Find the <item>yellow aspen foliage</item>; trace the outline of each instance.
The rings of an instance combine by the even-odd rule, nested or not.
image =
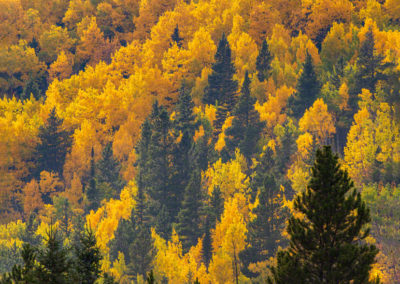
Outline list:
[[[339,95],[340,99],[339,108],[342,110],[349,110],[348,102],[349,98],[349,92],[347,84],[344,82],[339,89]]]
[[[21,1],[17,0],[0,0],[0,19],[3,19],[0,23],[0,32],[1,30],[0,39],[0,46],[14,44],[18,43],[19,37],[18,39],[18,34],[21,30],[23,26],[23,22],[22,21],[24,12],[21,3]]]
[[[46,195],[52,197],[55,193],[60,191],[64,188],[64,184],[63,183],[59,178],[57,174],[51,172],[43,171],[40,174],[40,183],[39,181],[40,192],[42,195]]]
[[[33,40],[33,38],[39,38],[40,35],[45,27],[42,22],[41,19],[39,12],[37,9],[36,9],[31,8],[26,11],[25,12],[23,18],[23,38],[29,42]]]
[[[290,43],[290,48],[292,55],[292,63],[296,63],[295,68],[300,67],[305,61],[307,52],[310,54],[313,60],[314,65],[320,65],[321,61],[317,47],[314,44],[309,38],[309,37],[301,32],[300,33],[297,37],[292,38],[291,45]]]
[[[91,1],[81,0],[72,0],[70,1],[69,2],[69,6],[62,20],[66,25],[69,30],[73,30],[80,21],[87,16],[89,16],[93,14],[94,13],[94,9],[92,5],[91,6]]]
[[[188,253],[183,254],[182,245],[177,234],[174,229],[172,232],[171,240],[167,242],[156,233],[154,229],[152,229],[152,237],[154,241],[154,246],[156,250],[156,254],[154,259],[155,273],[161,277],[166,277],[170,283],[184,284],[185,283],[192,283],[197,278],[202,283],[209,283],[209,278],[207,274],[205,265],[202,262],[202,243],[200,238],[197,245],[191,248]]]
[[[300,156],[302,159],[306,159],[311,154],[310,152],[312,149],[313,142],[313,138],[311,134],[307,132],[301,135],[300,135],[296,141],[297,146],[297,150],[300,155]]]
[[[35,179],[32,179],[31,182],[27,183],[24,187],[22,191],[23,193],[23,207],[25,216],[30,216],[35,210],[39,210],[38,211],[42,209],[44,205],[41,196],[39,185]]]
[[[316,141],[319,145],[324,145],[328,144],[329,139],[336,131],[332,115],[328,111],[327,105],[324,103],[323,99],[319,98],[314,103],[305,113],[303,117],[299,120],[299,129],[304,132],[309,132],[315,137]]]
[[[115,280],[119,283],[129,283],[128,280],[128,276],[127,274],[128,268],[125,262],[125,257],[123,253],[122,252],[118,252],[118,258],[114,261],[111,269],[110,270],[111,274],[115,277]]]
[[[219,223],[218,222],[215,229],[212,233],[213,239],[212,246],[213,244],[213,256],[209,268],[210,277],[213,283],[235,283],[236,279],[242,278],[240,270],[240,264],[239,253],[246,247],[246,239],[247,227],[243,216],[240,212],[239,206],[237,200],[234,198],[230,198],[224,202],[224,212]],[[222,270],[226,273],[221,273]]]
[[[260,3],[253,6],[251,12],[249,20],[250,22],[250,27],[249,32],[250,36],[254,39],[258,46],[261,46],[263,40],[270,36],[271,36],[274,24],[279,24],[281,20],[280,17],[279,12],[272,7],[271,4],[264,1]]]
[[[203,125],[200,125],[198,129],[195,130],[195,134],[193,138],[195,142],[200,138],[204,136],[205,134],[204,128]]]
[[[298,193],[304,192],[308,183],[310,179],[310,167],[308,167],[304,164],[300,162],[296,162],[298,163],[295,163],[289,168],[287,176],[291,182],[292,187],[295,192]]]
[[[259,112],[261,121],[266,121],[269,134],[270,132],[271,134],[276,125],[285,123],[286,117],[285,110],[288,98],[295,92],[295,90],[284,85],[277,90],[275,94],[268,94],[268,100],[262,105],[257,101],[255,105],[255,109]]]
[[[23,234],[26,228],[26,223],[24,223],[20,220],[15,221],[17,222],[10,222],[6,224],[2,225],[0,225],[0,246],[2,247],[13,248],[13,247],[22,248],[23,243],[24,243],[20,238]]]
[[[290,62],[291,57],[288,51],[288,47],[289,47],[291,42],[291,38],[288,30],[282,25],[276,24],[273,29],[273,32],[271,37],[268,41],[268,43],[271,53],[274,57],[276,57],[279,62],[286,63]]]
[[[214,57],[216,50],[216,45],[212,39],[210,34],[204,27],[200,27],[194,34],[192,40],[188,44],[188,52],[190,56],[190,60],[188,64],[188,68],[195,78],[200,76],[204,78],[204,76],[209,74],[208,70],[211,66],[214,61]]]
[[[51,64],[49,70],[49,80],[52,81],[55,79],[62,80],[70,77],[72,73],[72,66],[73,64],[72,59],[72,55],[68,54],[67,54],[63,51],[61,51],[61,52],[58,56],[56,61]]]
[[[97,239],[97,243],[99,246],[102,252],[107,253],[109,249],[107,245],[114,237],[114,232],[117,230],[119,221],[122,219],[126,220],[130,217],[132,209],[135,205],[134,200],[137,190],[136,185],[132,180],[121,192],[119,200],[111,199],[103,204],[96,212],[92,211],[86,216],[86,222],[89,227],[94,231]]]
[[[221,132],[218,137],[218,139],[216,143],[215,144],[215,150],[217,151],[221,151],[225,146],[225,130],[231,127],[232,123],[234,117],[232,116],[231,116],[227,118],[226,119],[222,127]]]
[[[386,12],[387,13],[388,13],[392,20],[399,22],[400,18],[400,1],[398,0],[387,0],[384,5]]]
[[[40,49],[39,58],[48,64],[52,63],[56,60],[58,55],[63,51],[65,52],[70,50],[74,44],[75,40],[69,37],[67,29],[57,26],[53,25],[50,29],[41,34],[39,39]]]
[[[383,6],[382,4],[375,0],[368,0],[367,3],[366,7],[362,8],[359,13],[360,18],[364,21],[368,18],[372,19],[377,25],[380,29],[381,28],[385,27],[388,21],[388,17],[386,12],[384,11]]]
[[[113,53],[117,46],[116,41],[111,41],[104,39],[104,35],[98,27],[96,22],[96,18],[92,17],[88,26],[83,32],[81,37],[80,42],[77,47],[76,53],[77,61],[80,62],[85,62],[89,65],[93,66],[100,61],[105,61],[109,62],[111,58],[111,54]]]
[[[328,31],[331,26],[333,22],[340,22],[347,23],[351,21],[352,12],[354,8],[350,0],[340,0],[336,1],[332,0],[316,0],[311,8],[311,13],[309,17],[309,21],[306,28],[308,34],[312,39],[316,39],[319,37],[324,36],[324,32]]]
[[[77,209],[82,207],[80,202],[83,196],[83,189],[81,181],[79,177],[75,172],[71,181],[71,186],[66,189],[64,194],[71,204],[72,208],[73,208]]]

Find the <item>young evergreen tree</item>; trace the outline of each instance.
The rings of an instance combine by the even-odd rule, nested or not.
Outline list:
[[[130,245],[129,250],[130,264],[128,265],[129,273],[135,276],[140,275],[144,277],[146,276],[146,273],[150,268],[151,270],[154,253],[153,240],[152,240],[150,228],[146,225],[142,223],[143,224],[137,224],[134,234],[134,239]]]
[[[266,42],[265,38],[262,44],[262,47],[258,55],[256,60],[256,64],[257,76],[260,82],[264,82],[263,81],[268,79],[270,75],[271,69],[271,63],[273,59],[273,57],[270,52],[269,49],[267,41]]]
[[[40,283],[59,284],[70,283],[71,279],[71,262],[68,255],[68,251],[63,245],[63,243],[59,236],[58,232],[51,226],[47,234],[46,243],[43,249],[39,251],[37,258],[38,263],[39,263],[37,276]]]
[[[235,72],[235,68],[232,62],[230,45],[224,33],[219,43],[217,51],[215,55],[215,62],[212,68],[212,73],[208,77],[208,84],[203,99],[203,103],[217,105],[217,111],[216,120],[214,123],[214,141],[217,138],[221,130],[223,124],[229,112],[231,112],[235,105],[236,101],[236,94],[238,87],[237,81],[233,79]]]
[[[182,46],[182,44],[183,38],[180,37],[179,28],[177,24],[171,37],[171,38],[177,45],[180,49]]]
[[[80,237],[80,242],[74,246],[76,260],[74,264],[76,273],[76,279],[78,283],[85,284],[92,284],[96,282],[96,280],[100,278],[101,274],[101,268],[100,261],[102,260],[102,256],[99,248],[96,241],[95,235],[91,229],[87,228],[84,232]]]
[[[250,263],[256,263],[268,259],[274,255],[278,246],[283,244],[278,242],[281,241],[281,232],[284,227],[285,221],[285,216],[281,205],[278,201],[279,200],[278,195],[281,194],[279,187],[276,183],[274,177],[267,172],[260,172],[256,171],[256,175],[258,175],[258,181],[262,179],[262,184],[258,185],[254,185],[259,192],[258,197],[259,202],[256,208],[253,209],[253,213],[255,217],[248,225],[248,233],[247,237],[249,245],[239,256],[244,265],[242,271],[247,277],[255,277],[259,274],[251,272],[248,268]]]
[[[113,155],[112,144],[108,143],[103,150],[101,159],[98,161],[97,168],[97,174],[96,179],[98,183],[97,188],[103,193],[103,197],[108,198],[116,198],[119,196],[120,192],[125,185],[125,183],[120,176],[120,171],[121,167],[120,162],[115,159]]]
[[[272,275],[267,282],[272,283],[369,283],[369,273],[379,250],[374,246],[361,243],[370,233],[365,227],[370,221],[369,210],[361,199],[361,195],[356,190],[346,171],[340,169],[337,155],[332,154],[330,146],[326,146],[322,149],[317,150],[315,163],[312,169],[312,176],[306,191],[297,196],[294,201],[294,209],[303,214],[304,218],[292,216],[289,220],[287,229],[290,239],[289,248],[277,253],[277,265],[271,269]]]
[[[201,172],[197,169],[193,171],[190,181],[185,190],[184,201],[183,199],[182,207],[178,215],[178,223],[176,227],[178,233],[181,239],[184,251],[188,251],[189,248],[197,243],[199,237],[201,237],[201,232],[199,227],[200,223],[200,210],[202,205],[201,186]]]
[[[92,210],[96,210],[100,207],[100,203],[103,197],[100,193],[97,187],[96,174],[96,170],[94,156],[94,150],[92,146],[91,155],[89,179],[88,187],[87,185],[85,192],[87,201],[86,200],[85,208],[87,213],[88,213]]]
[[[55,107],[53,108],[49,115],[45,124],[39,128],[38,139],[39,137],[39,142],[36,148],[36,152],[37,164],[35,172],[35,176],[37,179],[42,171],[54,172],[61,176],[67,152],[71,144],[70,132],[64,130],[62,126],[63,120],[57,116]]]
[[[193,112],[194,104],[190,94],[184,84],[182,84],[176,108],[176,115],[173,126],[179,141],[174,145],[173,156],[173,160],[174,172],[171,183],[174,185],[177,196],[177,201],[180,205],[183,201],[185,189],[187,186],[191,177],[191,173],[194,167],[192,157],[192,153],[194,145],[193,137],[198,124],[196,121],[196,117]]]
[[[349,104],[353,111],[357,111],[358,94],[360,94],[362,89],[368,89],[371,93],[375,93],[376,88],[376,84],[381,80],[386,80],[387,76],[385,73],[385,69],[386,69],[393,65],[390,63],[383,63],[384,58],[385,56],[376,53],[375,46],[375,41],[373,32],[371,26],[368,31],[365,35],[365,38],[360,47],[359,54],[356,66],[357,66],[357,70],[355,78],[355,86],[351,93],[349,100]]]
[[[257,152],[257,146],[258,142],[261,137],[261,134],[265,124],[260,121],[259,114],[254,107],[256,100],[250,93],[250,81],[248,72],[246,72],[241,92],[241,94],[233,112],[234,118],[232,122],[232,126],[225,131],[226,137],[225,141],[226,143],[226,147],[229,157],[233,157],[235,153],[235,149],[239,148],[241,153],[244,155],[250,165],[253,154]]]
[[[303,65],[303,70],[298,81],[297,86],[297,90],[296,94],[289,99],[289,106],[291,110],[293,116],[297,118],[301,118],[304,114],[305,110],[312,106],[318,95],[321,87],[319,82],[314,68],[313,61],[311,55],[307,52],[305,63]]]
[[[6,273],[1,277],[0,282],[2,284],[27,283],[34,284],[38,284],[40,283],[37,277],[37,266],[35,262],[36,260],[36,252],[34,248],[29,244],[25,243],[22,248],[21,254],[23,261],[23,265],[15,265],[10,272]]]
[[[149,186],[148,184],[149,206],[150,214],[158,219],[157,222],[160,227],[167,227],[171,224],[160,224],[161,220],[173,222],[179,210],[179,193],[172,182],[173,168],[173,157],[172,155],[174,142],[175,140],[172,134],[172,124],[167,111],[163,106],[159,107],[157,101],[153,106],[153,110],[151,115],[152,131],[148,153],[149,157],[146,167],[148,167],[148,176]],[[165,206],[165,212],[161,212],[161,205]]]

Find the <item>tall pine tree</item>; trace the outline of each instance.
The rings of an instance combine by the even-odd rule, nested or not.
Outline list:
[[[262,44],[262,47],[258,55],[256,60],[256,64],[257,76],[260,82],[264,82],[263,81],[268,79],[270,75],[271,69],[271,63],[273,59],[273,57],[270,52],[269,49],[267,41],[266,42],[265,38]]]
[[[272,273],[269,283],[369,283],[369,273],[378,251],[375,246],[362,243],[370,231],[364,227],[370,222],[369,210],[361,199],[361,195],[356,190],[346,171],[341,170],[337,155],[333,154],[329,146],[317,150],[315,163],[312,169],[312,176],[306,190],[294,199],[294,209],[304,217],[291,216],[287,228],[290,239],[289,249],[278,252],[277,259],[277,265],[271,269]]]
[[[178,223],[176,228],[179,235],[182,241],[183,250],[187,251],[191,246],[196,245],[199,237],[201,237],[201,232],[199,227],[200,223],[200,212],[202,204],[201,202],[202,198],[201,193],[201,172],[197,169],[193,171],[190,181],[185,190],[184,201],[183,199],[182,207],[178,215]]]
[[[312,106],[318,95],[321,87],[319,82],[314,68],[313,61],[311,55],[307,52],[305,63],[303,65],[303,70],[298,81],[297,86],[297,90],[296,94],[289,99],[289,106],[293,116],[297,118],[301,118],[304,114],[305,110]]]
[[[257,150],[257,145],[261,135],[264,125],[260,120],[258,111],[255,110],[254,106],[256,99],[250,95],[250,81],[248,72],[246,72],[240,96],[238,102],[233,111],[234,118],[232,122],[232,126],[225,131],[226,138],[225,139],[227,152],[230,157],[234,156],[236,148],[239,148],[241,153],[246,157],[248,163],[250,163],[253,155]]]
[[[39,137],[39,142],[36,148],[36,154],[37,164],[35,174],[37,179],[42,171],[54,172],[61,176],[65,160],[65,157],[71,144],[70,133],[62,128],[63,120],[57,116],[55,107],[53,108],[50,113],[45,124],[39,128],[38,139]]]
[[[232,62],[231,55],[231,49],[224,33],[219,43],[217,51],[215,55],[215,62],[212,68],[212,72],[208,77],[208,84],[203,99],[203,103],[217,105],[217,117],[214,125],[215,131],[214,139],[217,137],[227,116],[227,114],[231,112],[235,105],[236,101],[236,94],[238,87],[237,81],[233,79],[235,72],[235,68]]]
[[[103,196],[100,193],[97,187],[96,174],[96,170],[94,156],[94,150],[92,146],[91,153],[90,169],[89,176],[89,180],[88,184],[85,189],[86,201],[85,208],[86,212],[90,212],[91,210],[95,210],[94,211],[98,209]]]

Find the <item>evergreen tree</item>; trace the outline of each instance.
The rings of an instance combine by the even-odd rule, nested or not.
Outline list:
[[[267,172],[260,172],[256,171],[257,181],[262,179],[262,183],[259,188],[256,184],[256,190],[259,190],[258,198],[259,202],[257,206],[252,213],[256,216],[248,225],[248,235],[247,237],[249,245],[245,250],[240,253],[240,258],[244,265],[242,270],[245,275],[249,277],[254,277],[258,274],[250,272],[248,268],[250,263],[256,263],[265,260],[274,255],[278,245],[281,240],[281,232],[285,223],[285,216],[281,205],[278,201],[278,194],[282,194],[279,189],[279,187],[276,183],[274,177]]]
[[[265,38],[262,44],[262,47],[257,57],[256,61],[256,65],[257,75],[260,82],[262,82],[267,79],[269,78],[271,70],[271,63],[273,59],[273,57],[270,52],[269,49],[267,41],[266,42]]]
[[[55,107],[53,108],[45,124],[39,128],[38,139],[39,137],[39,142],[36,148],[37,166],[35,175],[37,179],[42,171],[54,172],[61,176],[67,152],[71,144],[70,133],[67,131],[63,130],[62,126],[63,120],[57,116]]]
[[[177,45],[180,49],[182,46],[182,44],[183,38],[181,38],[179,32],[179,28],[177,24],[171,37],[171,38]]]
[[[211,227],[215,227],[216,223],[219,221],[222,214],[224,210],[224,201],[222,197],[221,192],[219,187],[215,187],[213,191],[210,200],[209,213],[210,219],[210,225]]]
[[[39,283],[37,276],[37,267],[35,262],[36,258],[36,253],[34,248],[29,244],[24,243],[21,254],[23,261],[23,266],[15,265],[9,273],[5,273],[2,277],[0,281],[1,284],[27,283],[34,284]]]
[[[303,218],[292,216],[289,220],[287,230],[290,237],[289,249],[278,252],[277,259],[277,265],[271,269],[272,273],[269,283],[368,283],[369,272],[379,250],[374,246],[361,243],[370,234],[368,229],[364,230],[370,219],[369,210],[361,199],[361,195],[356,190],[346,171],[341,170],[337,155],[333,154],[329,145],[316,151],[316,160],[312,169],[312,176],[306,191],[297,196],[294,201],[294,208],[305,217]]]
[[[102,195],[100,194],[98,189],[97,187],[96,174],[96,170],[94,156],[94,150],[92,146],[91,155],[90,168],[89,179],[89,183],[87,187],[86,188],[86,200],[87,198],[86,207],[86,211],[87,213],[91,211],[92,210],[96,210],[100,207],[100,203],[102,199]]]
[[[297,118],[301,118],[304,114],[305,110],[312,106],[318,95],[321,87],[314,69],[313,62],[311,55],[307,52],[305,63],[303,65],[303,70],[298,81],[297,86],[297,90],[296,94],[289,99],[289,105],[293,116]]]
[[[233,157],[236,148],[239,148],[241,153],[246,157],[248,163],[251,164],[251,159],[254,153],[257,152],[257,145],[261,135],[264,126],[264,122],[260,122],[259,113],[254,108],[254,106],[256,99],[250,95],[250,80],[247,72],[246,72],[240,96],[237,104],[233,112],[234,118],[232,122],[232,126],[225,131],[226,137],[225,141],[226,143],[226,148],[230,157]]]
[[[80,242],[75,246],[75,257],[76,255],[75,269],[77,276],[78,283],[85,284],[93,284],[100,277],[101,273],[101,267],[100,262],[102,259],[100,249],[97,245],[95,235],[91,229],[87,228],[80,238]]]
[[[161,224],[161,219],[165,221],[166,220],[173,221],[179,210],[179,200],[180,196],[172,182],[173,168],[173,158],[172,154],[174,142],[175,140],[172,134],[172,124],[167,111],[163,106],[159,107],[157,101],[153,106],[153,110],[151,115],[152,133],[148,150],[149,158],[146,167],[148,167],[148,176],[149,186],[148,184],[149,206],[150,214],[157,219],[158,226],[165,227],[171,226],[168,224]],[[161,212],[161,203],[165,208],[165,212]]]
[[[58,232],[51,226],[49,232],[48,230],[47,237],[45,247],[39,251],[37,259],[39,264],[37,276],[38,276],[39,283],[60,284],[65,283],[70,283],[71,262],[68,256],[68,251],[63,245],[63,243],[59,236]]]
[[[199,228],[200,220],[201,196],[201,172],[197,169],[193,171],[190,181],[185,190],[185,194],[181,209],[178,215],[178,223],[176,228],[179,235],[182,241],[183,250],[187,251],[191,246],[196,245],[198,238],[201,237],[201,232]]]
[[[118,227],[115,233],[115,236],[113,240],[111,240],[110,247],[110,260],[115,261],[118,257],[118,253],[121,252],[125,255],[125,261],[128,265],[131,262],[129,253],[129,249],[132,242],[136,237],[135,232],[135,223],[134,218],[131,213],[131,217],[128,221],[123,219],[118,223]]]
[[[365,38],[361,45],[357,62],[357,70],[355,78],[355,86],[351,93],[349,100],[349,104],[353,111],[357,110],[358,95],[363,88],[368,89],[371,93],[375,93],[376,85],[378,81],[387,79],[387,75],[384,74],[385,70],[394,64],[388,63],[383,63],[384,56],[376,53],[375,48],[375,43],[374,36],[371,26],[368,31],[365,35]]]
[[[178,204],[182,203],[185,190],[189,182],[193,168],[192,153],[194,145],[193,137],[197,126],[196,117],[193,112],[194,104],[191,97],[184,84],[182,84],[176,108],[176,116],[174,121],[174,125],[176,136],[180,138],[174,146],[173,157],[174,172],[171,183],[174,185]]]
[[[203,245],[202,252],[203,261],[207,269],[208,269],[210,262],[212,258],[212,242],[211,231],[210,223],[208,215],[207,217],[205,227],[205,231],[202,244]]]
[[[100,191],[102,191],[104,198],[116,198],[119,196],[120,192],[125,185],[125,183],[120,176],[120,172],[121,166],[119,162],[115,159],[113,155],[112,144],[108,143],[103,150],[101,159],[98,161],[97,168],[97,174],[96,179],[98,183],[97,186]]]
[[[215,55],[215,62],[212,68],[212,73],[208,77],[208,84],[203,99],[203,103],[217,105],[217,111],[216,120],[214,124],[215,133],[214,134],[215,141],[221,130],[223,124],[229,112],[231,112],[235,105],[238,85],[237,81],[232,79],[236,71],[231,59],[231,49],[224,33],[219,43],[217,51]]]
[[[137,225],[134,235],[135,236],[129,248],[129,252],[130,260],[129,268],[130,274],[135,275],[133,276],[139,275],[146,276],[146,273],[151,267],[154,254],[153,240],[152,240],[150,228],[146,225],[142,223]]]
[[[172,223],[171,218],[165,205],[163,203],[158,213],[155,218],[155,227],[158,234],[165,239],[168,239],[171,233],[172,227]]]
[[[71,227],[73,215],[73,212],[70,204],[68,199],[62,196],[54,196],[53,201],[54,206],[55,210],[55,214],[56,218],[60,221],[59,227],[61,231],[65,238],[69,238],[70,234]]]

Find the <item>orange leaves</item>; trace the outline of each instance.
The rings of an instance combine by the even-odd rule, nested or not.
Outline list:
[[[25,215],[26,216],[30,216],[30,214],[35,210],[39,210],[44,206],[41,196],[38,183],[34,179],[30,181],[32,182],[27,183],[23,189],[23,207]]]

